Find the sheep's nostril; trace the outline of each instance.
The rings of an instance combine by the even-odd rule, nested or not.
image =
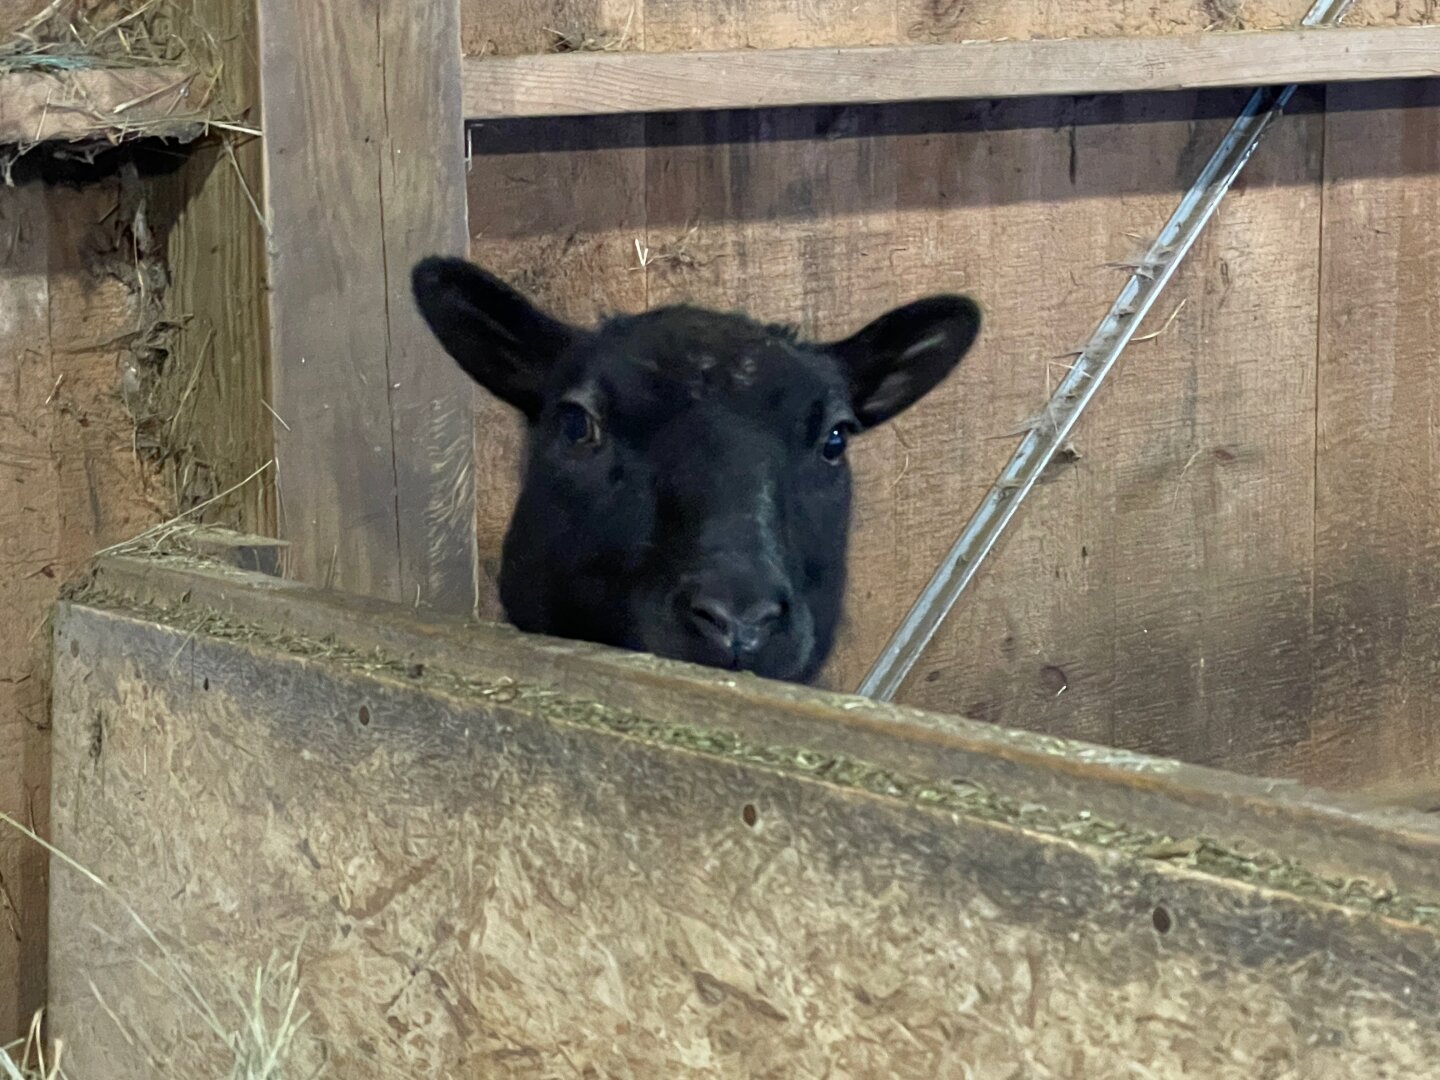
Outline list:
[[[766,600],[753,603],[741,609],[731,600],[712,595],[700,594],[690,599],[688,615],[692,627],[703,636],[726,650],[744,654],[757,652],[772,636],[784,613],[784,609],[780,601]]]

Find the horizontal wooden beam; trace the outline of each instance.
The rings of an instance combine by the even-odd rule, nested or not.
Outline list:
[[[1118,820],[1140,817],[1171,835],[1207,835],[1244,849],[1302,861],[1321,873],[1339,878],[1363,877],[1404,889],[1440,893],[1440,824],[1422,815],[1376,809],[1373,799],[1353,800],[1335,793],[1308,791],[1290,782],[1258,779],[812,689],[748,678],[593,645],[522,634],[510,627],[405,610],[367,597],[314,588],[296,581],[236,572],[226,567],[198,568],[194,560],[108,557],[97,562],[88,595],[93,602],[167,608],[178,602],[245,625],[266,623],[304,637],[345,639],[360,651],[399,657],[407,664],[493,672],[570,695],[640,712],[656,711],[732,727],[746,738],[793,746],[820,746],[892,772],[932,771],[936,778],[963,776],[983,786],[1006,790],[1018,801]]]
[[[464,106],[468,119],[510,118],[790,106],[1113,93],[1431,77],[1440,75],[1440,26],[1203,33],[1150,38],[1112,37],[1018,41],[982,41],[941,45],[757,50],[678,53],[604,52],[473,58],[466,60]]]
[[[0,144],[25,146],[48,141],[117,141],[137,136],[193,138],[201,131],[205,118],[195,104],[205,96],[195,73],[176,67],[87,68],[61,71],[25,70],[0,74]]]

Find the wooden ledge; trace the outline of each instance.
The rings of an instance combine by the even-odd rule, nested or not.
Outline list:
[[[178,67],[98,67],[59,71],[25,70],[0,73],[0,144],[26,146],[49,141],[117,141],[140,136],[193,137],[203,120],[191,102],[198,100],[196,74]]]
[[[1440,26],[1198,33],[1176,36],[969,42],[943,45],[788,49],[677,53],[597,52],[466,59],[464,69],[464,107],[467,120],[836,104],[856,104],[1136,92],[1429,77],[1440,75]]]
[[[206,612],[275,635],[319,639],[367,656],[387,656],[434,671],[499,675],[564,696],[683,724],[686,718],[747,742],[837,754],[891,774],[924,774],[939,788],[957,776],[1026,804],[1118,822],[1139,822],[1171,836],[1208,836],[1247,852],[1268,852],[1337,879],[1360,878],[1429,895],[1440,893],[1440,824],[1429,817],[1276,780],[1254,778],[860,698],[726,673],[582,643],[521,634],[512,628],[431,613],[187,558],[117,555],[99,558],[85,584],[67,591],[74,606],[181,612],[198,619]]]

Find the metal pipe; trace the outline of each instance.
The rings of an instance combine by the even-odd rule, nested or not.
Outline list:
[[[882,701],[891,701],[1053,457],[1065,447],[1076,423],[1252,154],[1271,122],[1282,113],[1298,86],[1257,90],[1134,271],[1109,311],[987,495],[861,683],[856,693]],[[1333,25],[1341,19],[1353,0],[1318,0],[1301,22],[1303,26]]]

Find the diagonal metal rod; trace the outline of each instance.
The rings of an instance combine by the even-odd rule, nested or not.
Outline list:
[[[1257,90],[1132,274],[1120,294],[1044,410],[1033,422],[1024,440],[858,688],[858,694],[880,700],[891,701],[1031,490],[1044,468],[1066,444],[1077,421],[1238,176],[1272,121],[1282,113],[1298,86]],[[1333,25],[1341,19],[1353,0],[1316,0],[1301,26]]]

